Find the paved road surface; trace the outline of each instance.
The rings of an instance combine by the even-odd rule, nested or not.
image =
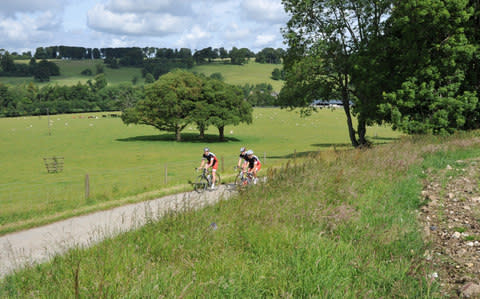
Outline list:
[[[81,246],[88,247],[104,239],[142,226],[150,219],[157,219],[169,211],[180,211],[184,209],[197,209],[207,205],[211,205],[222,199],[228,199],[234,191],[233,185],[220,185],[216,191],[208,191],[201,194],[190,192],[167,196],[153,200],[135,204],[131,204],[109,210],[76,217],[32,229],[6,235],[0,238],[0,278],[16,269],[32,264],[46,262],[55,255],[60,254],[75,246]]]

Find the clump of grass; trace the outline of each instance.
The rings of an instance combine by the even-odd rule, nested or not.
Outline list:
[[[241,193],[236,197],[199,211],[169,214],[158,222],[152,222],[136,231],[123,234],[85,250],[77,249],[71,250],[63,257],[57,257],[47,264],[24,270],[7,277],[0,284],[0,297],[243,297],[288,297],[369,298],[391,297],[426,298],[438,296],[437,287],[428,280],[422,258],[425,247],[419,232],[415,211],[420,205],[420,175],[425,166],[425,147],[430,152],[432,140],[411,139],[367,150],[334,151],[313,156],[303,164],[287,163],[283,168],[269,171],[267,184]],[[453,137],[441,141],[446,153],[464,145]],[[448,157],[437,161],[427,161],[439,166],[450,161]]]

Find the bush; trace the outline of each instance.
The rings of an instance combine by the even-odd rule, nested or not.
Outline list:
[[[93,74],[92,70],[88,68],[86,69],[85,69],[80,73],[83,75],[88,76],[92,76]]]

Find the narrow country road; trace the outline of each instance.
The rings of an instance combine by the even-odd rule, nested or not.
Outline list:
[[[233,193],[235,189],[233,185],[220,185],[217,190],[205,192],[201,194],[194,192],[189,192],[172,195],[144,202],[122,206],[109,210],[76,217],[35,228],[10,234],[0,237],[0,279],[15,270],[25,266],[48,261],[54,256],[63,253],[74,246],[86,247],[91,246],[105,239],[126,231],[132,230],[144,225],[149,220],[154,220],[159,218],[167,212],[172,211],[181,211],[185,209],[195,209],[214,204],[222,199],[228,199]]]

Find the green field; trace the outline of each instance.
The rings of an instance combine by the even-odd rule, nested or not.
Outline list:
[[[54,76],[50,78],[50,82],[46,83],[36,83],[32,77],[0,77],[0,82],[2,83],[15,85],[16,84],[26,84],[33,82],[41,86],[49,84],[70,85],[78,84],[78,82],[85,83],[89,80],[93,80],[94,76],[87,76],[81,75],[81,72],[87,68],[91,69],[94,74],[96,70],[95,64],[99,63],[103,63],[103,60],[53,60],[59,67],[61,76]],[[145,81],[143,80],[140,68],[124,67],[117,69],[112,69],[105,66],[104,70],[107,81],[111,84],[116,84],[126,82],[131,82],[134,77],[138,78],[137,84],[141,84]]]
[[[445,169],[449,164],[460,168],[463,160],[479,156],[478,131],[460,136],[440,137],[418,136],[365,150],[326,151],[292,167],[284,167],[271,173],[266,184],[205,209],[168,215],[158,221],[154,221],[136,231],[127,232],[86,249],[76,248],[44,264],[19,271],[0,281],[0,297],[11,298],[37,297],[42,298],[86,298],[97,297],[120,298],[340,298],[442,298],[446,296],[437,280],[431,278],[434,268],[423,254],[432,248],[422,240],[422,230],[417,221],[418,210],[423,203],[421,193],[426,169],[433,172]],[[214,221],[217,227],[213,231],[210,227]]]
[[[274,68],[282,68],[282,65],[262,64],[251,62],[241,66],[237,65],[223,64],[209,64],[193,67],[191,71],[199,73],[203,73],[207,76],[217,72],[221,73],[225,77],[225,82],[236,85],[267,83],[271,84],[274,89],[279,92],[283,83],[282,81],[276,81],[271,79],[271,74]],[[37,83],[40,87],[48,84],[73,85],[79,82],[84,83],[88,80],[93,80],[94,76],[87,76],[81,75],[81,72],[87,68],[91,69],[94,74],[96,70],[95,65],[104,62],[101,60],[52,60],[59,66],[61,75],[57,76],[51,77],[49,83]],[[116,84],[126,82],[131,82],[134,77],[138,78],[137,84],[143,84],[144,80],[142,76],[140,68],[130,67],[122,67],[118,69],[112,69],[105,66],[104,69],[106,78],[109,84]],[[27,84],[35,81],[30,77],[0,77],[0,83],[11,84]],[[29,61],[17,61],[17,63],[25,63]]]
[[[298,158],[327,148],[348,146],[349,142],[343,110],[323,110],[308,118],[301,118],[298,113],[274,108],[259,108],[254,110],[253,124],[225,128],[226,142],[217,142],[217,131],[213,128],[206,132],[208,141],[200,141],[196,138],[198,133],[192,125],[183,132],[184,142],[173,142],[174,136],[147,126],[125,126],[119,118],[102,117],[102,113],[50,116],[50,136],[47,116],[38,117],[0,118],[0,136],[2,143],[0,154],[4,171],[0,175],[0,233],[11,231],[98,209],[103,209],[128,202],[137,201],[161,195],[174,186],[189,188],[188,181],[195,177],[194,168],[199,165],[203,147],[207,145],[224,162],[220,169],[223,175],[233,174],[233,167],[237,161],[238,149],[244,145],[254,150],[267,166],[278,165],[293,157],[295,151]],[[385,127],[374,127],[367,130],[372,141],[381,143],[393,140],[400,135]],[[48,174],[44,165],[43,157],[64,156],[64,169],[62,173]],[[86,201],[84,184],[87,173],[90,180],[90,197]],[[169,173],[165,184],[165,167]]]
[[[203,73],[208,76],[217,72],[221,73],[224,77],[226,83],[236,85],[255,84],[266,83],[271,84],[274,90],[278,92],[282,89],[283,81],[278,81],[270,79],[272,71],[276,68],[283,68],[283,65],[266,64],[262,64],[251,62],[242,66],[236,65],[208,64],[194,67],[192,70],[199,73]]]

